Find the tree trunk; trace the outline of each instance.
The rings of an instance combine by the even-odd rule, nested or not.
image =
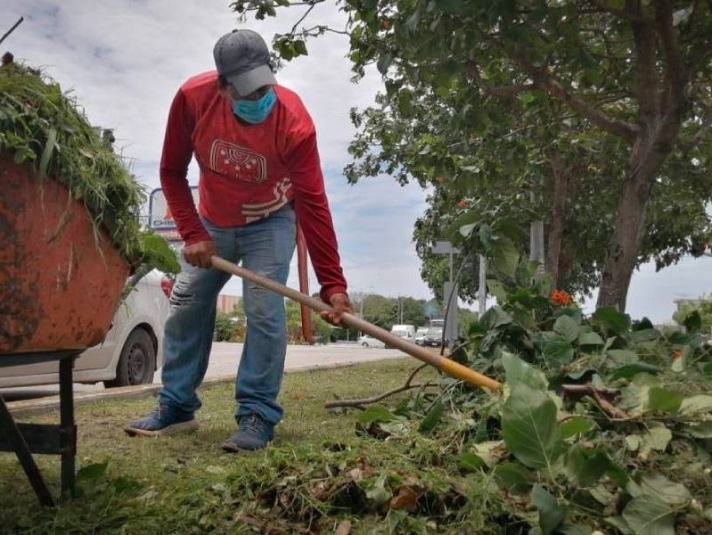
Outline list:
[[[559,276],[559,267],[560,263],[559,259],[561,252],[565,220],[565,212],[567,197],[567,189],[569,178],[569,173],[563,170],[556,154],[551,154],[550,159],[551,165],[554,177],[554,195],[548,232],[548,239],[546,259],[546,270],[551,276],[556,288],[560,287],[561,279]]]
[[[668,146],[656,144],[657,140],[647,139],[642,135],[634,145],[629,163],[628,177],[624,184],[613,234],[608,246],[602,274],[602,281],[598,296],[597,307],[610,306],[617,307],[621,312],[625,311],[628,292],[633,272],[637,264],[639,249],[646,226],[646,210],[657,170],[669,151]]]

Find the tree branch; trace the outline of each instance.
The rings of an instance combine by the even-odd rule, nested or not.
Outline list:
[[[685,98],[686,75],[679,45],[678,37],[673,25],[673,10],[670,0],[655,0],[656,15],[660,31],[665,57],[665,90],[663,98],[663,110],[668,110],[665,119],[665,133],[667,137],[675,136],[680,123],[683,105]]]
[[[536,84],[515,84],[517,85],[505,86],[500,86],[487,88],[483,88],[483,92],[487,95],[500,97],[513,96],[517,95],[521,93],[537,89]]]
[[[613,118],[601,110],[590,105],[585,101],[566,90],[562,85],[543,69],[537,69],[522,53],[505,50],[501,43],[495,40],[495,44],[500,48],[523,70],[531,77],[535,85],[546,91],[552,96],[562,101],[589,120],[595,125],[610,133],[620,137],[630,144],[634,141],[638,133],[638,126],[625,121]]]
[[[646,118],[645,122],[649,123],[653,117],[659,115],[658,94],[659,90],[656,65],[657,61],[656,31],[651,26],[633,22],[632,26],[634,41],[637,55],[639,76],[636,91],[639,104],[639,113]],[[631,13],[639,13],[640,7],[638,0],[627,0],[626,9]]]
[[[324,405],[325,408],[343,408],[347,407],[365,409],[364,405],[375,403],[393,395],[413,389],[432,387],[437,385],[429,381],[425,383],[411,384],[417,373],[430,365],[424,364],[414,369],[409,375],[403,386],[391,390],[373,397],[361,399],[327,401]]]

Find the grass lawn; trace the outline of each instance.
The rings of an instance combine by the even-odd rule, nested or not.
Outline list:
[[[141,415],[154,406],[154,397],[108,400],[77,406],[76,415],[79,434],[77,462],[79,470],[77,496],[63,501],[56,509],[40,507],[13,453],[0,453],[0,531],[10,533],[296,533],[317,532],[360,533],[415,532],[500,533],[500,528],[485,529],[480,511],[490,506],[482,489],[489,485],[483,473],[461,476],[456,466],[439,448],[445,447],[422,436],[418,443],[393,440],[381,441],[357,431],[357,411],[326,411],[322,405],[328,399],[368,397],[399,386],[418,363],[407,359],[333,369],[287,374],[280,399],[287,413],[269,450],[251,454],[226,454],[219,447],[235,429],[232,383],[215,384],[200,390],[204,406],[197,415],[201,428],[193,434],[156,438],[128,438],[121,429],[128,419]],[[37,456],[40,466],[55,494],[59,485],[59,457]],[[58,413],[27,417],[30,422],[57,422]],[[417,380],[436,377],[432,370],[423,370]]]

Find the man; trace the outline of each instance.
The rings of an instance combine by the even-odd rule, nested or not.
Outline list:
[[[321,298],[335,310],[321,315],[328,321],[338,325],[342,313],[352,311],[339,258],[336,239],[321,172],[314,125],[298,95],[278,85],[271,68],[268,47],[260,35],[247,29],[234,31],[220,38],[214,48],[216,70],[187,79],[175,96],[169,114],[160,169],[161,183],[171,212],[184,243],[184,267],[171,293],[171,314],[165,328],[162,382],[158,406],[142,419],[131,421],[124,430],[130,435],[150,436],[198,428],[194,413],[202,405],[195,392],[206,372],[215,322],[217,295],[231,276],[211,268],[211,256],[219,256],[285,284],[296,241],[296,220],[301,226],[321,289]],[[235,385],[237,431],[222,447],[229,452],[266,448],[284,411],[276,401],[282,379],[286,349],[286,321],[283,297],[243,280],[243,295],[248,329]],[[187,167],[194,154],[200,169],[200,207],[196,212],[187,180]]]

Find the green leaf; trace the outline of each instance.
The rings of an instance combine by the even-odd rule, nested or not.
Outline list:
[[[519,384],[525,384],[534,389],[545,391],[548,387],[548,382],[543,372],[527,363],[516,355],[508,352],[504,352],[502,358],[502,364],[505,370],[505,375],[507,384],[513,387]]]
[[[46,176],[49,165],[50,160],[56,146],[57,138],[57,130],[54,128],[50,128],[48,135],[39,163],[39,169],[40,177]]]
[[[543,355],[544,357],[550,365],[562,366],[570,363],[573,359],[575,352],[570,342],[563,338],[557,337],[547,343],[543,349]]]
[[[296,56],[303,55],[308,55],[308,52],[305,41],[301,40],[294,40],[293,43],[293,49],[295,53],[294,55]]]
[[[500,484],[511,490],[524,490],[532,485],[534,481],[534,474],[519,463],[509,462],[495,466],[494,472],[495,476]]]
[[[692,498],[691,494],[684,484],[672,481],[660,474],[654,474],[654,475],[643,477],[640,485],[643,493],[652,496],[669,505],[680,505],[688,503]]]
[[[379,72],[384,76],[387,72],[389,67],[393,61],[394,57],[389,51],[385,53],[380,55],[376,65]]]
[[[567,439],[579,434],[587,432],[595,426],[594,422],[583,416],[576,416],[559,425],[562,439]]]
[[[700,423],[686,426],[686,430],[691,436],[696,438],[707,439],[712,438],[712,421],[705,421]]]
[[[573,343],[578,338],[580,329],[578,323],[572,318],[568,316],[561,316],[554,322],[553,330],[569,343]]]
[[[609,331],[618,334],[626,333],[629,329],[631,324],[630,316],[622,313],[613,307],[601,307],[595,311],[592,317],[594,322],[603,326]]]
[[[642,444],[639,456],[642,460],[646,460],[652,451],[657,451],[664,452],[666,449],[672,438],[672,432],[666,427],[661,426],[657,427],[650,427],[642,437]]]
[[[547,467],[551,468],[562,452],[562,445],[559,427],[557,421],[557,407],[551,398],[544,392],[532,388],[524,384],[518,384],[513,388],[511,393],[504,405],[502,413],[502,436],[507,447],[518,460],[528,467],[538,469]]]
[[[544,488],[537,484],[533,488],[531,496],[531,503],[539,510],[539,524],[543,535],[549,535],[555,532],[557,528],[564,520],[566,516],[566,507],[559,504],[556,498],[546,491]]]
[[[512,317],[499,307],[495,306],[487,310],[484,315],[480,318],[480,324],[490,331],[504,325],[512,324]]]
[[[702,319],[700,314],[698,310],[694,310],[686,316],[683,322],[686,330],[687,334],[694,334],[700,331],[702,324]]]
[[[656,374],[661,371],[658,367],[642,362],[635,363],[623,366],[615,370],[611,375],[611,380],[621,379],[619,378],[629,379],[640,373],[645,373]]]
[[[94,463],[81,468],[76,474],[75,479],[75,483],[80,484],[86,482],[94,482],[105,475],[108,465],[108,461],[101,463]]]
[[[377,505],[380,505],[385,503],[392,498],[392,493],[386,485],[386,481],[387,475],[383,475],[379,477],[368,481],[365,485],[366,497],[371,500]]]
[[[671,413],[678,411],[683,400],[683,396],[678,393],[658,387],[652,387],[649,391],[648,409],[652,411],[663,411]]]
[[[628,503],[622,513],[622,516],[626,523],[636,535],[675,535],[674,524],[674,515],[675,511],[669,506],[663,503],[651,496],[643,495],[632,500]]]
[[[465,452],[455,457],[455,461],[458,467],[466,471],[475,472],[487,466],[483,459],[476,454],[471,452]]]
[[[584,332],[579,335],[578,340],[579,345],[582,346],[586,345],[603,346],[605,342],[598,333],[594,332]]]
[[[498,241],[496,245],[493,247],[494,251],[492,262],[492,267],[495,271],[500,273],[511,279],[514,278],[520,255],[516,247],[512,241],[506,238]]]
[[[170,247],[163,237],[149,231],[144,231],[139,235],[139,239],[141,251],[142,261],[150,267],[158,269],[164,272],[176,274],[182,270],[175,253]]]
[[[683,399],[679,409],[679,414],[682,416],[688,416],[694,414],[712,411],[712,396],[708,395],[698,395]]]
[[[398,417],[384,407],[379,405],[373,405],[357,415],[357,419],[361,424],[367,425],[374,422],[390,422],[398,419]]]
[[[566,470],[568,477],[574,481],[579,485],[585,487],[590,487],[595,486],[608,469],[610,462],[608,455],[603,451],[596,449],[591,450],[585,449],[580,445],[576,444],[569,450],[566,460]]]
[[[435,0],[435,4],[440,11],[448,15],[461,15],[465,13],[466,3],[461,0]]]
[[[608,350],[607,354],[612,360],[614,364],[618,366],[629,365],[635,363],[639,360],[638,355],[634,351],[617,349]]]
[[[507,300],[508,294],[505,288],[504,284],[497,280],[492,279],[488,279],[486,282],[489,291],[497,300],[499,304],[504,304]]]
[[[437,401],[428,412],[426,416],[421,423],[419,427],[419,432],[423,433],[427,433],[433,430],[441,420],[443,415],[445,411],[444,405],[439,401]]]

